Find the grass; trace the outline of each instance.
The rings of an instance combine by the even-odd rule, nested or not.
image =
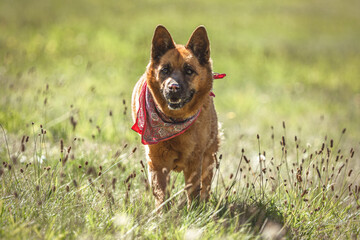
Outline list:
[[[357,164],[360,147],[358,120],[360,116],[359,47],[360,32],[359,3],[355,1],[345,5],[337,1],[250,2],[242,1],[185,1],[171,4],[163,1],[105,1],[4,1],[0,2],[0,122],[0,239],[111,239],[115,238],[220,239],[258,239],[276,235],[280,238],[297,239],[357,239],[360,234],[359,168]],[[138,137],[130,128],[132,124],[129,108],[132,87],[144,71],[149,58],[150,43],[155,26],[160,23],[166,25],[177,43],[185,43],[195,27],[203,23],[208,29],[215,71],[227,73],[227,78],[214,82],[215,102],[219,118],[223,125],[224,139],[218,156],[219,167],[216,171],[209,203],[185,208],[184,181],[181,174],[171,174],[171,210],[157,215],[153,197],[148,185],[143,151]]]

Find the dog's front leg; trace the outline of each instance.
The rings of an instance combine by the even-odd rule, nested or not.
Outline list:
[[[204,158],[202,163],[202,167],[201,186],[201,200],[205,200],[205,201],[209,200],[209,195],[211,187],[212,178],[213,178],[214,158],[210,152],[208,152],[204,154]]]
[[[187,193],[188,202],[188,206],[190,206],[193,201],[197,201],[199,200],[201,187],[200,188],[201,176],[201,161],[192,161],[189,167],[186,169],[184,171],[185,182]]]
[[[149,164],[149,174],[150,182],[155,200],[156,207],[158,207],[165,201],[166,197],[167,177],[169,173],[169,171],[165,168],[161,169],[156,168],[152,168]]]

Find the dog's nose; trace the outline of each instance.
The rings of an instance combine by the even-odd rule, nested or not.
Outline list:
[[[172,83],[168,86],[170,91],[175,92],[179,90],[180,88],[179,84],[175,83]]]

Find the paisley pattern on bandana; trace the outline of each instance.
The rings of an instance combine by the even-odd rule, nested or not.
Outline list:
[[[159,142],[167,140],[175,137],[185,132],[195,121],[199,115],[201,110],[200,110],[193,116],[187,119],[179,121],[175,119],[170,118],[166,116],[160,111],[159,111],[149,90],[145,81],[141,91],[139,98],[139,107],[135,124],[132,127],[132,129],[140,134],[142,142],[145,145],[155,144]]]

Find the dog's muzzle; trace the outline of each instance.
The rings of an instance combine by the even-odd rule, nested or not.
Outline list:
[[[193,97],[195,93],[195,89],[188,92],[175,81],[174,80],[170,80],[166,85],[165,89],[164,90],[164,96],[167,102],[169,108],[173,110],[182,108],[186,103],[190,102]]]

